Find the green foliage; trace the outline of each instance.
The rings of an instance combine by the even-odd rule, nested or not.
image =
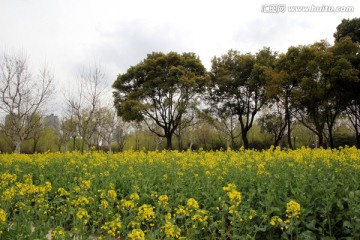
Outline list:
[[[334,33],[335,41],[337,41],[341,40],[341,38],[348,36],[350,37],[352,41],[356,43],[360,43],[360,18],[355,18],[351,19],[343,19],[341,23],[337,26],[337,31]]]
[[[224,112],[233,115],[237,115],[240,122],[243,143],[245,148],[249,148],[247,134],[253,124],[255,116],[266,102],[266,97],[264,89],[265,79],[267,69],[273,66],[276,56],[269,48],[264,48],[255,55],[249,54],[241,54],[237,51],[231,50],[225,55],[212,59],[211,77],[211,81],[208,92],[208,99],[213,108],[220,112]]]
[[[117,108],[118,114],[128,121],[144,121],[150,130],[159,136],[167,139],[167,147],[172,149],[172,136],[179,126],[180,122],[191,106],[192,101],[194,101],[197,93],[200,93],[207,80],[205,69],[200,60],[192,53],[184,53],[181,55],[175,52],[171,52],[167,54],[161,53],[153,53],[148,55],[147,58],[135,66],[128,69],[126,73],[119,75],[113,86],[114,90],[115,106]],[[161,128],[161,131],[156,130],[151,123],[154,123]]]

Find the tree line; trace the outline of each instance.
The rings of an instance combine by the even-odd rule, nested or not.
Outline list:
[[[339,145],[337,136],[342,126],[354,133],[355,144],[360,147],[360,56],[360,18],[350,19],[344,19],[338,26],[334,34],[335,42],[322,41],[303,46],[292,46],[284,53],[280,54],[268,48],[264,48],[254,54],[230,50],[224,55],[214,57],[211,62],[211,69],[207,71],[198,57],[193,53],[171,53],[152,52],[142,61],[118,76],[113,85],[114,103],[110,103],[104,98],[107,86],[104,80],[104,72],[98,64],[82,69],[73,92],[67,92],[64,96],[66,111],[63,117],[54,124],[49,123],[54,116],[46,116],[44,108],[54,89],[53,84],[54,78],[46,66],[36,76],[29,70],[27,57],[23,54],[13,55],[5,54],[0,61],[0,108],[5,119],[1,125],[1,135],[0,150],[10,152],[67,151],[72,150],[87,151],[91,148],[120,151],[125,148],[168,149],[184,149],[193,149],[201,147],[208,149],[267,147],[271,145],[295,148],[296,140],[302,131],[315,136],[317,141],[298,139],[298,144],[309,145],[309,141],[313,141],[313,147],[335,147]]]
[[[359,34],[360,18],[349,20],[343,20],[334,34],[335,41],[333,45],[324,40],[310,45],[290,47],[286,53],[279,54],[266,47],[254,54],[231,50],[222,56],[213,58],[210,72],[206,71],[199,58],[194,53],[156,53],[148,54],[147,58],[138,64],[129,68],[126,73],[119,75],[113,85],[115,102],[118,114],[128,121],[144,122],[150,131],[156,135],[166,139],[168,150],[173,148],[172,140],[174,135],[180,135],[183,128],[190,127],[201,111],[221,121],[239,121],[241,141],[245,149],[249,148],[248,134],[257,119],[265,129],[274,135],[274,144],[278,145],[280,140],[286,135],[288,148],[293,148],[291,134],[293,122],[299,122],[317,136],[316,147],[334,147],[333,128],[342,115],[346,115],[354,128],[358,148],[360,147],[359,124],[359,93],[360,88],[359,81],[360,60],[359,49]],[[233,143],[235,136],[233,126],[226,126]]]

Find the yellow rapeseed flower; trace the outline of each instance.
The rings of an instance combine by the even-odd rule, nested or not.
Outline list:
[[[16,182],[17,176],[16,174],[15,174],[4,173],[0,174],[0,187],[6,187],[10,184]]]
[[[175,209],[176,211],[176,215],[181,215],[188,216],[189,214],[187,210],[184,206],[180,205]]]
[[[2,193],[1,198],[2,200],[6,201],[10,200],[14,198],[17,191],[16,191],[14,187],[9,188],[5,189],[6,190]]]
[[[51,235],[52,239],[65,239],[65,232],[63,228],[61,227],[56,227],[56,228],[52,230]]]
[[[167,195],[162,195],[158,197],[158,205],[162,206],[166,206],[168,205],[168,201],[169,199]]]
[[[133,209],[135,206],[134,202],[132,200],[128,200],[122,199],[121,202],[121,208],[122,210],[129,209]]]
[[[83,196],[80,196],[77,200],[73,200],[72,203],[73,207],[74,205],[75,207],[81,205],[79,206],[84,206],[88,204],[89,204],[89,199]]]
[[[189,198],[187,201],[187,206],[190,208],[195,209],[195,210],[199,208],[199,205],[197,201],[193,198]]]
[[[236,190],[236,185],[232,183],[229,183],[227,186],[223,187],[223,190],[226,191]]]
[[[80,186],[83,190],[87,190],[90,189],[91,185],[91,181],[89,180],[83,180],[80,185]]]
[[[73,189],[74,192],[76,193],[80,193],[81,189],[79,186],[75,186]]]
[[[109,235],[114,237],[115,235],[119,235],[120,233],[121,227],[122,229],[122,224],[120,220],[120,215],[118,214],[116,214],[113,220],[109,222],[105,222],[103,226],[100,228],[103,230]]]
[[[290,218],[294,217],[299,218],[301,208],[300,210],[300,204],[295,201],[291,200],[291,201],[287,203],[286,214],[287,217]]]
[[[140,229],[133,229],[131,233],[128,234],[128,238],[130,238],[132,240],[145,240],[145,236],[144,232]]]
[[[162,232],[163,231],[167,238],[179,238],[181,234],[181,230],[178,226],[174,224],[169,221],[168,220],[162,228]]]
[[[108,190],[107,195],[110,200],[115,201],[117,197],[117,194],[115,190]]]
[[[152,206],[147,204],[143,204],[143,205],[139,207],[138,212],[138,217],[139,215],[142,219],[147,220],[149,220],[153,218],[154,218],[155,214],[153,210],[155,208]]]
[[[241,197],[241,193],[236,190],[231,190],[227,192],[228,198],[229,196],[230,201],[236,203],[236,205],[239,205],[240,204],[242,199]]]
[[[140,199],[139,195],[137,194],[139,193],[133,193],[130,195],[130,199],[136,201]]]
[[[6,222],[6,211],[2,209],[0,209],[0,223],[2,223]]]
[[[79,208],[76,214],[77,218],[80,219],[84,219],[82,218],[86,219],[90,217],[86,209],[80,208]]]
[[[46,191],[49,191],[47,192],[51,191],[52,187],[52,186],[51,182],[47,181],[45,183],[45,187]]]
[[[69,195],[69,193],[63,188],[58,188],[58,190],[57,191],[59,196],[61,197],[65,197]]]
[[[208,217],[207,215],[207,211],[202,209],[198,209],[194,215],[193,215],[191,219],[194,221],[197,221],[201,223],[205,223],[206,225]]]
[[[100,208],[103,209],[107,209],[109,205],[108,201],[104,199],[102,199],[101,202]]]

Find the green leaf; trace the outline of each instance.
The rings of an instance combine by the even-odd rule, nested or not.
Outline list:
[[[304,226],[307,226],[305,227],[311,230],[316,230],[315,224],[316,226],[316,222],[314,219],[312,220]]]
[[[355,197],[355,195],[353,191],[350,191],[349,194],[349,198],[353,200]]]
[[[308,230],[306,231],[301,233],[300,235],[300,239],[307,240],[315,240],[317,239],[316,234],[315,234],[312,232]]]

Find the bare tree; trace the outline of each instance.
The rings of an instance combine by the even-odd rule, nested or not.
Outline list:
[[[67,152],[68,150],[68,142],[71,140],[69,139],[73,139],[73,148],[75,151],[75,144],[77,133],[76,126],[77,128],[76,124],[70,116],[70,118],[64,117],[65,118],[61,119],[59,127],[58,132],[57,146],[60,152],[62,145],[64,148],[64,152]]]
[[[113,136],[116,142],[118,147],[118,151],[123,151],[127,140],[128,139],[130,124],[125,122],[119,117],[118,118],[117,123],[113,134],[114,134]]]
[[[5,134],[10,138],[15,147],[15,152],[20,153],[22,143],[29,138],[34,129],[38,125],[38,121],[33,121],[35,116],[40,114],[44,105],[49,98],[53,91],[53,76],[45,65],[36,77],[33,77],[29,69],[27,57],[23,54],[11,55],[5,53],[0,60],[0,108],[6,116],[5,126],[7,125],[4,129]]]
[[[98,64],[94,64],[92,67],[84,68],[80,73],[79,77],[78,86],[72,94],[66,94],[65,97],[68,109],[69,115],[76,119],[78,133],[82,140],[81,152],[89,150],[89,146],[97,127],[97,122],[95,118],[96,110],[100,108],[101,104],[101,99],[105,92],[105,75],[103,70]]]
[[[112,152],[111,144],[112,140],[112,137],[116,127],[119,123],[119,118],[118,120],[116,109],[114,108],[102,107],[96,111],[97,118],[96,116],[98,127],[96,133],[99,136],[98,145],[101,143],[102,146],[107,146],[110,153],[111,152]]]
[[[231,149],[235,149],[236,145],[236,139],[241,136],[241,132],[239,129],[239,124],[238,124],[236,116],[230,112],[224,112],[218,111],[217,116],[218,119],[213,119],[212,122],[219,135],[219,137],[224,139],[226,143],[226,147]]]
[[[286,131],[288,126],[288,122],[289,122],[287,118],[286,109],[284,110],[283,104],[280,100],[278,101],[274,101],[267,105],[268,109],[264,110],[258,120],[258,124],[260,125],[260,131],[270,133],[273,137],[274,142],[273,143],[274,146],[279,146],[280,142],[283,138],[286,133],[289,134],[289,130],[287,133]],[[287,146],[292,148],[294,147],[291,145]]]

